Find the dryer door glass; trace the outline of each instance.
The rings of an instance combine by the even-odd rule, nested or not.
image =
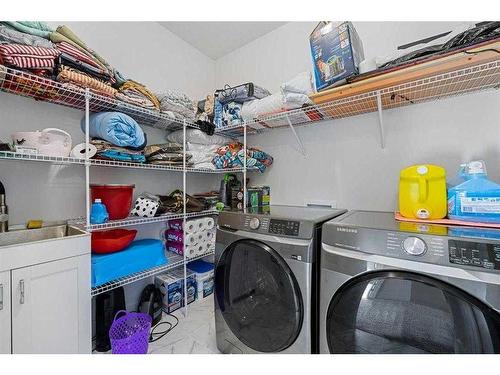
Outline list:
[[[223,253],[215,271],[216,284],[215,288],[216,296],[222,315],[234,335],[249,348],[259,352],[280,352],[294,343],[301,329],[303,317],[303,305],[300,290],[294,275],[282,257],[274,250],[265,244],[255,240],[240,240],[230,245]]]
[[[373,271],[352,278],[339,288],[330,302],[326,319],[327,341],[331,353],[500,353],[500,314],[470,294],[452,285],[435,278],[411,272],[397,271]]]

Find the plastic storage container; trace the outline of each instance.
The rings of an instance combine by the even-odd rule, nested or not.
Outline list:
[[[484,161],[474,161],[467,164],[464,172],[458,172],[465,181],[453,187],[448,190],[448,215],[451,219],[477,222],[500,223],[500,185],[488,179]]]
[[[447,213],[446,184],[446,173],[444,168],[434,165],[415,165],[404,169],[400,172],[399,193],[399,206],[400,214],[407,218],[430,219],[441,219],[445,217]]]
[[[198,297],[196,298],[201,299],[205,298],[213,293],[214,287],[214,264],[201,260],[200,260],[189,263],[187,268],[195,273],[196,277],[196,286]]]
[[[91,198],[93,202],[97,199],[101,199],[102,203],[105,205],[109,215],[109,220],[119,220],[128,217],[132,206],[133,192],[135,185],[126,185],[104,184],[90,184],[91,192]]]

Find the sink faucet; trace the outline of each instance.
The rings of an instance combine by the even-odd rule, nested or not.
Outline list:
[[[0,181],[0,232],[8,232],[8,207],[6,204],[5,189],[2,183]]]

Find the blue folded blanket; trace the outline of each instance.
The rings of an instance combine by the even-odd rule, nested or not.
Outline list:
[[[143,150],[147,143],[146,135],[136,121],[126,114],[118,112],[100,112],[91,114],[89,118],[89,136],[93,138],[99,138],[107,141],[115,145],[128,148],[134,150]],[[81,128],[85,133],[85,118],[83,118],[81,122]]]

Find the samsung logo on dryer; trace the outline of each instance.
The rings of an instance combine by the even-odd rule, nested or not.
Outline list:
[[[354,228],[340,227],[338,227],[336,228],[338,232],[352,233],[357,234],[358,232],[358,230]]]

